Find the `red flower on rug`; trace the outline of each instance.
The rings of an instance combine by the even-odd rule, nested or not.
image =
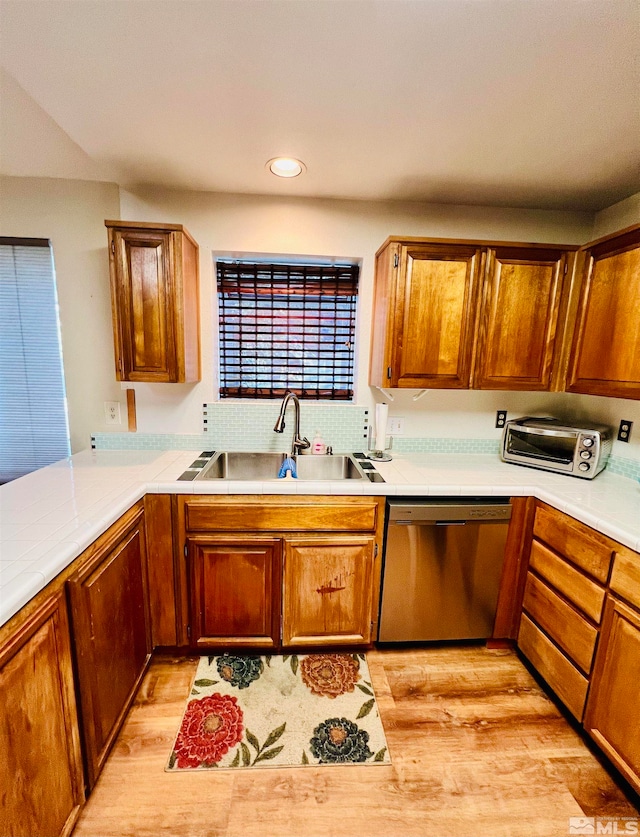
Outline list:
[[[208,766],[219,762],[230,749],[240,742],[243,734],[243,714],[235,696],[215,694],[198,699],[191,700],[188,704],[175,745],[176,765],[180,768],[195,768],[203,765]]]
[[[331,698],[353,691],[359,678],[359,663],[353,656],[345,654],[317,654],[305,657],[301,663],[301,674],[303,682],[314,694]]]

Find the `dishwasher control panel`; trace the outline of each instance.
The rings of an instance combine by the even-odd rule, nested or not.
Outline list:
[[[442,498],[424,499],[409,498],[405,499],[393,498],[388,499],[388,523],[451,521],[506,520],[510,518],[512,508],[508,498],[464,498],[456,497],[454,498]]]

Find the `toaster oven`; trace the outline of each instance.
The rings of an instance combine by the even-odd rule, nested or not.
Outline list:
[[[612,447],[613,429],[607,425],[585,423],[575,426],[553,417],[529,417],[507,421],[502,439],[501,454],[503,461],[588,479],[592,479],[605,468]]]

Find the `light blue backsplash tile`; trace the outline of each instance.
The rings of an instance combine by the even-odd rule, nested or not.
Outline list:
[[[610,457],[607,467],[610,472],[612,472],[628,478],[640,480],[640,460],[626,458],[615,455]]]
[[[203,405],[204,433],[195,434],[96,433],[92,435],[92,448],[106,450],[132,450],[136,449],[169,450],[245,450],[287,451],[291,445],[294,422],[293,405],[288,408],[284,434],[277,434],[272,430],[280,410],[279,400],[260,403],[217,402]],[[365,408],[351,404],[324,404],[301,402],[301,433],[311,441],[317,429],[336,453],[366,450],[369,413]],[[446,453],[499,454],[500,441],[493,439],[470,439],[407,437],[395,436],[393,442],[393,451],[397,453]],[[611,455],[607,467],[610,472],[632,479],[640,479],[640,460]]]
[[[191,450],[206,449],[210,441],[205,434],[155,434],[133,433],[94,433],[91,438],[93,449],[106,450],[138,450],[142,449],[157,450]]]
[[[398,453],[463,453],[486,454],[499,454],[500,442],[492,439],[465,439],[443,438],[407,437],[393,437],[393,450]]]
[[[275,433],[273,429],[280,410],[281,401],[266,401],[262,403],[243,403],[222,401],[204,405],[204,427],[211,446],[217,449],[244,450],[286,451],[290,449],[294,427],[294,406],[289,404],[285,418],[285,431],[281,434]],[[368,420],[368,411],[363,407],[351,404],[323,403],[314,403],[302,401],[300,411],[300,423],[301,435],[312,441],[317,429],[321,433],[326,444],[333,447],[334,452],[346,452],[362,450],[366,443],[366,427]]]

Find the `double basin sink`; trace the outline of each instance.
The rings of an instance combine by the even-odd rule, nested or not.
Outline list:
[[[265,481],[277,479],[282,463],[288,454],[282,453],[248,452],[218,452],[194,479],[199,480],[246,480]],[[299,455],[291,458],[296,462],[297,480],[305,481],[358,480],[383,481],[368,462],[363,467],[352,455]]]

